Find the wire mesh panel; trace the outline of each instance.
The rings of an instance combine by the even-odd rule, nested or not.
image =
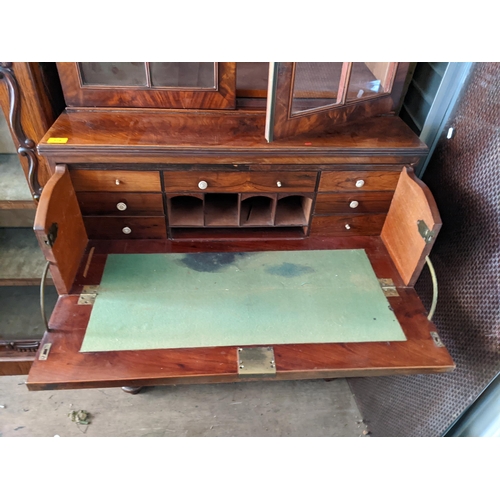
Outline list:
[[[350,384],[369,429],[376,436],[438,436],[443,434],[448,428],[475,399],[500,369],[500,175],[500,63],[476,63],[455,111],[436,149],[423,179],[434,194],[443,220],[443,226],[431,255],[439,280],[439,301],[434,319],[442,339],[457,365],[456,371],[448,374],[351,379]],[[425,269],[416,287],[424,303],[430,307],[432,291],[429,273]],[[455,132],[451,139],[445,138],[449,127],[453,127]]]

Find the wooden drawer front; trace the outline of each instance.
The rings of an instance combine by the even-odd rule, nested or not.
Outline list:
[[[81,192],[77,195],[82,215],[105,215],[128,216],[135,216],[139,215],[146,216],[162,215],[164,214],[162,193],[107,193],[105,194],[97,192]]]
[[[189,171],[191,172],[164,172],[165,191],[170,192],[273,192],[312,192],[315,188],[317,173],[312,172],[207,172]],[[199,182],[206,183],[206,189],[199,188]]]
[[[330,172],[322,172],[318,191],[394,191],[400,175],[400,171],[332,171]]]
[[[315,214],[328,214],[341,213],[345,214],[352,213],[378,213],[382,212],[387,213],[391,203],[393,195],[393,191],[384,191],[380,192],[365,192],[325,194],[318,194],[316,199]]]
[[[374,214],[368,215],[354,214],[352,215],[324,216],[317,216],[313,218],[310,235],[341,236],[359,235],[368,236],[380,235],[387,214]]]
[[[90,217],[88,216],[83,218],[89,239],[166,239],[167,237],[165,221],[164,217]],[[129,228],[130,232],[123,232],[124,228]]]
[[[111,171],[89,170],[72,170],[70,173],[73,185],[76,191],[97,191],[120,192],[161,192],[161,186],[159,172],[149,171]]]

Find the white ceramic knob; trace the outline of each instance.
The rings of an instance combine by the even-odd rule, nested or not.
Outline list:
[[[123,202],[118,202],[116,206],[118,210],[123,211],[125,211],[127,209],[127,205]]]
[[[347,230],[350,230],[351,226],[348,224],[346,224],[345,227]]]
[[[359,206],[359,202],[354,200],[355,201],[351,201],[349,205],[351,209],[357,208]]]
[[[118,179],[116,179],[115,182],[116,185],[120,185],[120,180]]]
[[[207,188],[208,187],[208,183],[207,182],[202,180],[198,184],[199,189],[202,189],[203,190]]]
[[[129,234],[133,231],[128,227],[124,227],[122,230],[123,233],[125,234]]]
[[[282,186],[282,183],[279,181],[277,181],[277,186],[278,188]]]
[[[364,180],[357,180],[355,184],[356,186],[356,187],[360,188],[364,186],[365,182]]]

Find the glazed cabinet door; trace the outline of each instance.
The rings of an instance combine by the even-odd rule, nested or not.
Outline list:
[[[132,108],[137,107],[146,108],[219,109],[234,109],[236,100],[236,63],[226,62],[70,62],[57,64],[66,102],[69,107],[115,107]]]
[[[325,133],[330,127],[349,122],[394,112],[399,103],[408,71],[409,63],[383,62],[280,62],[270,64],[266,125],[266,138],[268,142],[309,132]]]

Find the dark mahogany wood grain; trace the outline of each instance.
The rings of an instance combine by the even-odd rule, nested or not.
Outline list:
[[[322,172],[318,190],[319,192],[330,191],[357,191],[361,192],[366,191],[394,191],[398,182],[400,172],[394,171],[333,171],[329,172]],[[363,186],[358,188],[355,183],[361,180],[365,183]]]
[[[69,293],[88,241],[81,213],[68,170],[65,166],[57,166],[55,174],[50,178],[43,191],[36,214],[34,224],[35,235],[46,259],[50,262],[50,269],[53,280],[59,294]]]
[[[157,89],[140,87],[128,88],[116,86],[107,87],[87,86],[81,86],[77,63],[57,63],[59,73],[67,106],[110,107],[174,108],[209,109],[234,109],[236,102],[236,63],[226,62],[218,63],[218,78],[217,89],[211,90],[199,90]]]
[[[404,168],[401,174],[391,206],[381,234],[382,239],[387,249],[406,285],[413,286],[418,278],[442,225],[442,223],[436,203],[428,187],[419,179],[415,175],[412,169]],[[428,229],[433,232],[433,240],[427,243],[419,232],[418,225],[419,220],[424,221]]]
[[[242,381],[237,374],[235,347],[87,353],[78,353],[90,316],[91,306],[76,306],[78,295],[60,297],[50,322],[51,332],[46,334],[42,343],[51,342],[52,348],[46,361],[36,360],[28,378],[29,390],[98,387],[118,387],[124,385],[148,385]],[[427,320],[425,309],[413,289],[399,287],[399,296],[389,300],[408,340],[404,342],[281,345],[274,346],[277,365],[276,380],[441,372],[453,369],[454,364],[446,349],[436,347],[428,332],[435,331],[435,326]],[[365,248],[376,275],[381,278],[391,278],[399,286],[402,281],[379,237],[352,237],[348,238],[329,238],[282,242],[281,249],[336,248]],[[229,246],[222,242],[203,243],[189,242],[179,243],[163,241],[157,242],[156,251],[192,252],[209,251],[248,251],[273,247],[270,242],[234,242]],[[152,249],[149,242],[124,242],[120,250],[116,241],[97,243],[91,242],[94,250],[94,275],[98,280],[104,266],[106,250],[137,252]]]
[[[138,172],[130,171],[100,170],[80,170],[76,169],[70,171],[71,178],[76,191],[84,191],[91,192],[96,191],[119,192],[161,192],[161,186],[159,173],[152,171],[142,171]]]
[[[63,113],[39,144],[40,152],[50,157],[51,161],[61,161],[65,158],[72,159],[67,163],[102,163],[105,157],[107,162],[138,163],[165,161],[169,163],[257,163],[267,165],[321,164],[342,163],[346,164],[373,163],[389,164],[414,162],[427,153],[427,148],[400,118],[388,116],[373,119],[361,124],[344,126],[325,134],[311,134],[300,137],[267,143],[264,138],[264,118],[261,114],[249,112],[200,112],[131,110],[124,111],[96,110],[81,110]],[[47,144],[49,137],[68,137],[67,144]]]
[[[300,135],[306,133],[322,134],[348,122],[362,121],[374,116],[388,114],[395,111],[399,103],[409,65],[409,63],[398,63],[391,94],[376,97],[362,102],[358,101],[330,109],[320,110],[313,110],[309,113],[292,116],[291,109],[294,76],[296,63],[286,62],[275,63],[276,89],[274,107],[272,115],[273,119],[269,126],[271,131],[270,140],[279,140]]]
[[[127,216],[116,217],[110,216],[84,216],[84,222],[89,238],[104,239],[159,239],[166,238],[166,231],[165,218],[161,216],[150,217],[134,216],[135,217]],[[122,229],[127,227],[132,231],[128,234],[125,234]]]
[[[385,212],[380,214],[347,214],[328,216],[314,216],[312,220],[311,230],[310,234],[316,236],[322,235],[329,236],[346,236],[350,234],[355,235],[373,236],[380,235],[386,216]],[[350,226],[347,229],[346,225]]]
[[[353,213],[379,213],[388,211],[393,197],[393,192],[387,191],[378,192],[376,191],[367,191],[363,192],[324,193],[319,193],[316,198],[315,211],[316,214]],[[358,206],[354,208],[350,208],[350,203],[357,200]]]
[[[83,215],[105,215],[128,216],[140,215],[145,216],[163,215],[164,211],[163,204],[163,198],[161,193],[128,193],[130,192],[116,193],[88,192],[80,192],[76,194]],[[116,207],[119,203],[123,203],[128,207],[124,210],[120,210]]]
[[[288,172],[284,171],[274,172],[214,172],[193,171],[189,172],[163,172],[165,192],[211,192],[252,192],[256,193],[263,192],[291,192],[314,191],[316,183],[317,174],[313,172]],[[207,189],[202,190],[197,186],[200,181],[206,181],[208,185]],[[277,186],[279,182],[281,187]]]

